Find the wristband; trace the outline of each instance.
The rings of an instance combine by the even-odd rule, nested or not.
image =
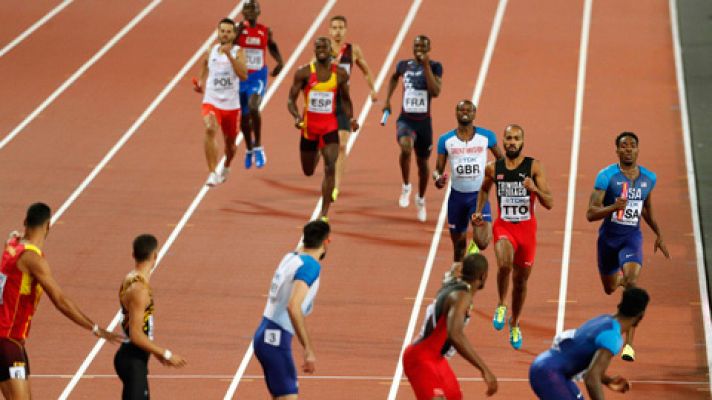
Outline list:
[[[99,336],[100,330],[99,326],[98,324],[94,324],[92,328],[92,334],[96,335],[94,336]]]
[[[163,358],[167,361],[169,361],[172,357],[173,354],[172,353],[169,349],[165,349],[163,353]]]

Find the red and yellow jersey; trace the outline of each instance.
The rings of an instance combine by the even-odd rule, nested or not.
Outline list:
[[[244,49],[246,60],[246,65],[249,73],[258,71],[265,67],[265,56],[268,43],[268,39],[269,29],[265,26],[261,24],[256,24],[253,28],[247,20],[242,23],[242,30],[238,34],[237,44]]]
[[[0,270],[0,337],[18,340],[23,340],[27,338],[32,318],[36,310],[42,291],[41,287],[31,274],[23,272],[19,269],[17,263],[22,254],[26,251],[31,251],[43,257],[42,251],[32,244],[22,243],[17,239],[12,239],[7,243],[3,252]]]
[[[310,69],[311,73],[307,84],[304,90],[306,108],[304,116],[305,136],[312,135],[319,135],[324,134],[338,130],[338,124],[335,111],[336,99],[338,92],[337,65],[332,63],[331,68],[331,73],[329,79],[324,82],[320,82],[317,76],[315,63],[310,63]]]

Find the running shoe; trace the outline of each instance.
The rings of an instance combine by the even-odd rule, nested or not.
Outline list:
[[[326,223],[330,222],[329,221],[329,220],[328,216],[325,215],[320,217],[320,220]]]
[[[480,252],[480,250],[476,243],[475,244],[474,240],[470,240],[469,244],[466,251],[466,255],[475,254]]]
[[[512,326],[511,323],[511,319],[510,321],[510,343],[515,350],[517,350],[521,348],[522,344],[522,335],[521,330],[519,326]]]
[[[633,348],[630,344],[626,344],[623,349],[621,356],[623,360],[631,362],[635,361],[635,352]]]
[[[505,324],[505,318],[507,309],[507,305],[500,305],[496,307],[493,319],[493,325],[496,330],[502,330]]]
[[[427,218],[425,203],[425,199],[420,197],[416,195],[417,218],[419,222],[425,222]]]
[[[207,180],[206,185],[212,187],[219,185],[222,181],[221,177],[215,172],[211,172]]]
[[[399,205],[401,208],[405,208],[409,206],[410,202],[411,188],[411,184],[403,184],[402,187],[402,191],[399,200]]]
[[[223,168],[220,175],[221,181],[224,182],[226,181],[230,173],[230,168],[228,167],[223,167]]]
[[[337,199],[339,194],[339,189],[335,187],[332,191],[332,195],[331,196],[332,202],[336,202]]]
[[[253,161],[253,151],[251,150],[247,150],[245,156],[245,167],[246,169],[250,169],[252,167]]]
[[[266,162],[266,156],[264,152],[264,150],[261,146],[254,149],[255,165],[258,168],[263,168]]]

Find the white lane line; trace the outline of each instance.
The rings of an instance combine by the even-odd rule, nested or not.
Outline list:
[[[712,326],[710,310],[710,300],[707,285],[706,270],[699,216],[699,206],[697,193],[695,168],[692,155],[691,134],[686,91],[683,60],[681,54],[681,50],[676,0],[669,0],[669,5],[676,72],[677,83],[679,98],[681,123],[682,127],[688,187],[691,211],[691,216],[694,234],[701,310],[705,336],[709,385],[712,389]]]
[[[168,94],[187,73],[203,54],[205,50],[217,37],[214,32],[206,40],[154,100],[96,167],[53,216],[51,223],[54,224],[96,176],[147,119],[165,98]],[[193,201],[159,252],[156,264],[151,272],[155,269],[198,205],[207,192],[207,186],[203,186],[198,195]],[[60,400],[66,400],[77,383],[105,343],[105,339],[99,339],[73,376],[59,397]],[[107,329],[111,332],[118,324],[121,317],[120,309],[115,315]],[[234,18],[240,11],[245,0],[241,0],[231,12],[229,17]]]
[[[75,0],[64,0],[58,5],[28,28],[5,46],[0,50],[0,58],[5,55],[36,30],[73,2]]]
[[[162,0],[154,0],[137,15],[93,56],[77,70],[30,114],[5,137],[0,142],[0,149],[2,149],[12,140],[43,111],[50,105],[67,89],[78,79],[102,57],[142,20],[157,6],[161,3]]]
[[[569,270],[576,195],[576,187],[582,123],[583,105],[585,89],[586,71],[592,4],[593,0],[585,0],[583,14],[580,45],[574,118],[573,136],[571,148],[567,201],[562,258],[560,284],[556,328],[556,334],[561,333],[564,327],[566,302]]]
[[[445,191],[440,211],[421,279],[420,285],[414,302],[410,318],[399,356],[395,372],[392,378],[388,400],[395,400],[400,384],[403,379],[403,372],[402,359],[405,348],[411,343],[429,279],[431,274],[440,239],[447,215],[447,201],[451,189],[450,180]],[[474,89],[472,100],[474,104],[478,104],[482,93],[490,63],[501,27],[507,4],[507,0],[500,0],[493,21],[487,44]]]

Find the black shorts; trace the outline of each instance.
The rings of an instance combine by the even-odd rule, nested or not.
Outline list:
[[[408,118],[401,115],[397,121],[397,140],[400,141],[400,138],[404,136],[412,137],[414,141],[414,149],[417,156],[421,158],[429,158],[432,148],[433,141],[432,122],[431,118],[429,117],[423,120],[417,120]]]
[[[26,379],[30,376],[29,360],[23,344],[16,340],[9,338],[0,338],[0,383],[12,379]]]
[[[338,130],[343,131],[343,130],[351,132],[351,125],[350,118],[349,120],[343,111],[342,103],[340,96],[337,96],[336,107],[336,115],[338,126]]]
[[[336,143],[338,146],[339,138],[338,131],[332,131],[322,135],[318,135],[318,139],[314,140],[310,140],[306,138],[302,134],[300,141],[300,151],[316,151],[322,148],[328,144]]]
[[[117,373],[123,384],[122,396],[122,400],[146,400],[150,399],[149,389],[147,380],[148,370],[147,366],[149,357],[148,353],[129,342],[130,343],[123,343],[119,348],[114,358],[114,366]]]

